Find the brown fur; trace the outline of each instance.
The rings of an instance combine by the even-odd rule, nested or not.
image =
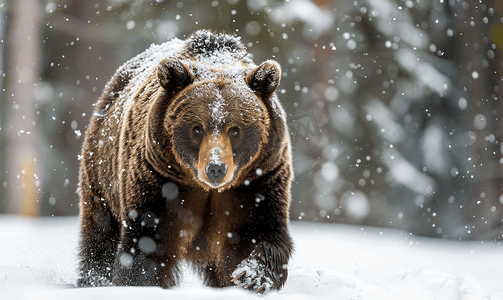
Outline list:
[[[148,51],[127,62],[111,79],[96,105],[95,113],[87,130],[83,148],[80,173],[81,259],[79,285],[84,286],[125,285],[158,285],[166,288],[176,285],[179,278],[178,266],[181,261],[190,262],[209,286],[224,287],[236,284],[254,290],[262,287],[280,289],[287,278],[287,266],[292,247],[288,226],[291,181],[293,176],[290,145],[284,113],[275,94],[281,75],[277,62],[267,61],[258,67],[248,58],[242,44],[234,37],[200,30],[186,40],[166,57],[156,62]],[[258,268],[268,278],[255,278],[249,271],[233,282],[235,269],[254,259],[259,262]],[[145,67],[149,63],[157,63],[154,68]],[[233,58],[220,60],[222,54]]]

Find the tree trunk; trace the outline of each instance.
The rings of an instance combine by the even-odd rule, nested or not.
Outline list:
[[[39,162],[36,143],[37,137],[37,115],[34,100],[34,91],[38,78],[40,66],[38,62],[39,46],[39,14],[41,10],[38,0],[17,0],[11,2],[12,8],[12,19],[10,35],[11,42],[8,47],[9,55],[8,97],[6,103],[8,119],[6,128],[7,134],[7,144],[5,148],[7,159],[8,178],[7,185],[7,202],[6,209],[7,213],[14,213],[31,216],[38,216],[40,199],[39,187],[40,182],[38,166]]]

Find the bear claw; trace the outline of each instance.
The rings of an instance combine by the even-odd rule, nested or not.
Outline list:
[[[232,279],[231,278],[231,282],[233,282],[237,280],[241,277],[246,273],[244,270],[243,272],[239,274],[239,275]]]
[[[266,285],[261,285],[254,293],[258,294],[259,292],[260,294],[260,291],[264,290],[265,286]]]

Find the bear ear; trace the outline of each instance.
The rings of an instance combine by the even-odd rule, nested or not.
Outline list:
[[[263,97],[267,97],[271,95],[276,90],[279,85],[281,77],[281,68],[279,64],[275,61],[271,60],[267,60],[254,70],[247,76],[246,81],[252,90],[258,93]]]
[[[177,59],[163,59],[160,63],[157,68],[157,73],[159,81],[165,90],[175,93],[180,91],[192,83],[192,80],[189,74],[186,66]]]

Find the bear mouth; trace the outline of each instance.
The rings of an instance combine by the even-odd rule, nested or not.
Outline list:
[[[227,180],[223,182],[212,181],[208,181],[208,180],[199,175],[198,174],[197,180],[205,185],[202,186],[211,189],[219,189],[227,185],[232,182],[233,178],[233,176]]]
[[[207,190],[216,189],[222,190],[222,188],[229,185],[233,181],[234,177],[234,173],[235,169],[231,167],[228,173],[228,165],[224,164],[216,165],[211,162],[202,170],[196,168],[197,176],[195,179],[201,183],[203,188]],[[218,171],[221,170],[221,172]]]

